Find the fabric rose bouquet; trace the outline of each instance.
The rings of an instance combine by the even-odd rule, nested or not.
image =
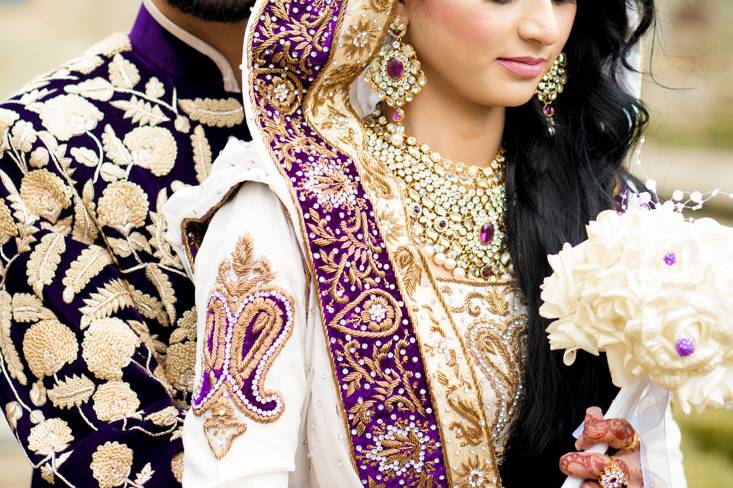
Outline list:
[[[587,227],[588,239],[576,246],[566,244],[559,254],[548,257],[553,273],[543,284],[541,316],[554,320],[547,329],[552,350],[565,350],[564,363],[573,364],[578,348],[596,355],[605,351],[613,382],[622,389],[607,412],[607,418],[626,418],[644,440],[644,434],[659,428],[670,397],[686,413],[708,409],[733,407],[733,230],[711,219],[687,220],[671,202],[650,207],[634,196],[626,212],[604,211]]]

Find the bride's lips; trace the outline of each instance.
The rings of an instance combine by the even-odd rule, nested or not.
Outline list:
[[[536,78],[542,74],[546,60],[542,58],[524,57],[518,57],[516,58],[498,58],[497,61],[505,68],[519,77],[531,79]]]

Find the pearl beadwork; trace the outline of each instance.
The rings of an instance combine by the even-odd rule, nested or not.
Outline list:
[[[447,160],[424,144],[419,144],[414,137],[405,137],[403,126],[391,122],[384,116],[366,122],[366,141],[367,151],[376,159],[381,160],[403,185],[407,212],[414,236],[423,247],[424,254],[457,278],[468,277],[481,280],[504,279],[510,274],[510,255],[506,244],[505,207],[504,155],[502,150],[490,164],[481,168]]]

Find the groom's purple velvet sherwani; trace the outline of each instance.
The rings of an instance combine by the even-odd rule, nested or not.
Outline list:
[[[34,486],[120,486],[130,479],[137,486],[175,486],[181,482],[182,450],[179,425],[190,401],[195,354],[196,325],[192,286],[163,236],[166,228],[159,211],[177,186],[201,182],[208,174],[213,157],[221,150],[230,136],[248,140],[239,94],[225,91],[222,73],[213,60],[168,32],[142,7],[130,35],[114,35],[75,60],[38,79],[0,106],[0,249],[0,347],[2,354],[0,400],[7,419],[35,467]]]

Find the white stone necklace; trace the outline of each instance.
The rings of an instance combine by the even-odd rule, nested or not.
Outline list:
[[[412,137],[405,138],[403,126],[389,122],[384,116],[366,123],[366,148],[371,156],[383,162],[402,184],[406,199],[408,216],[414,235],[427,255],[457,278],[469,278],[483,280],[506,280],[510,274],[510,255],[506,245],[504,155],[502,150],[490,164],[483,168],[454,163],[431,151],[427,145],[421,145]]]

